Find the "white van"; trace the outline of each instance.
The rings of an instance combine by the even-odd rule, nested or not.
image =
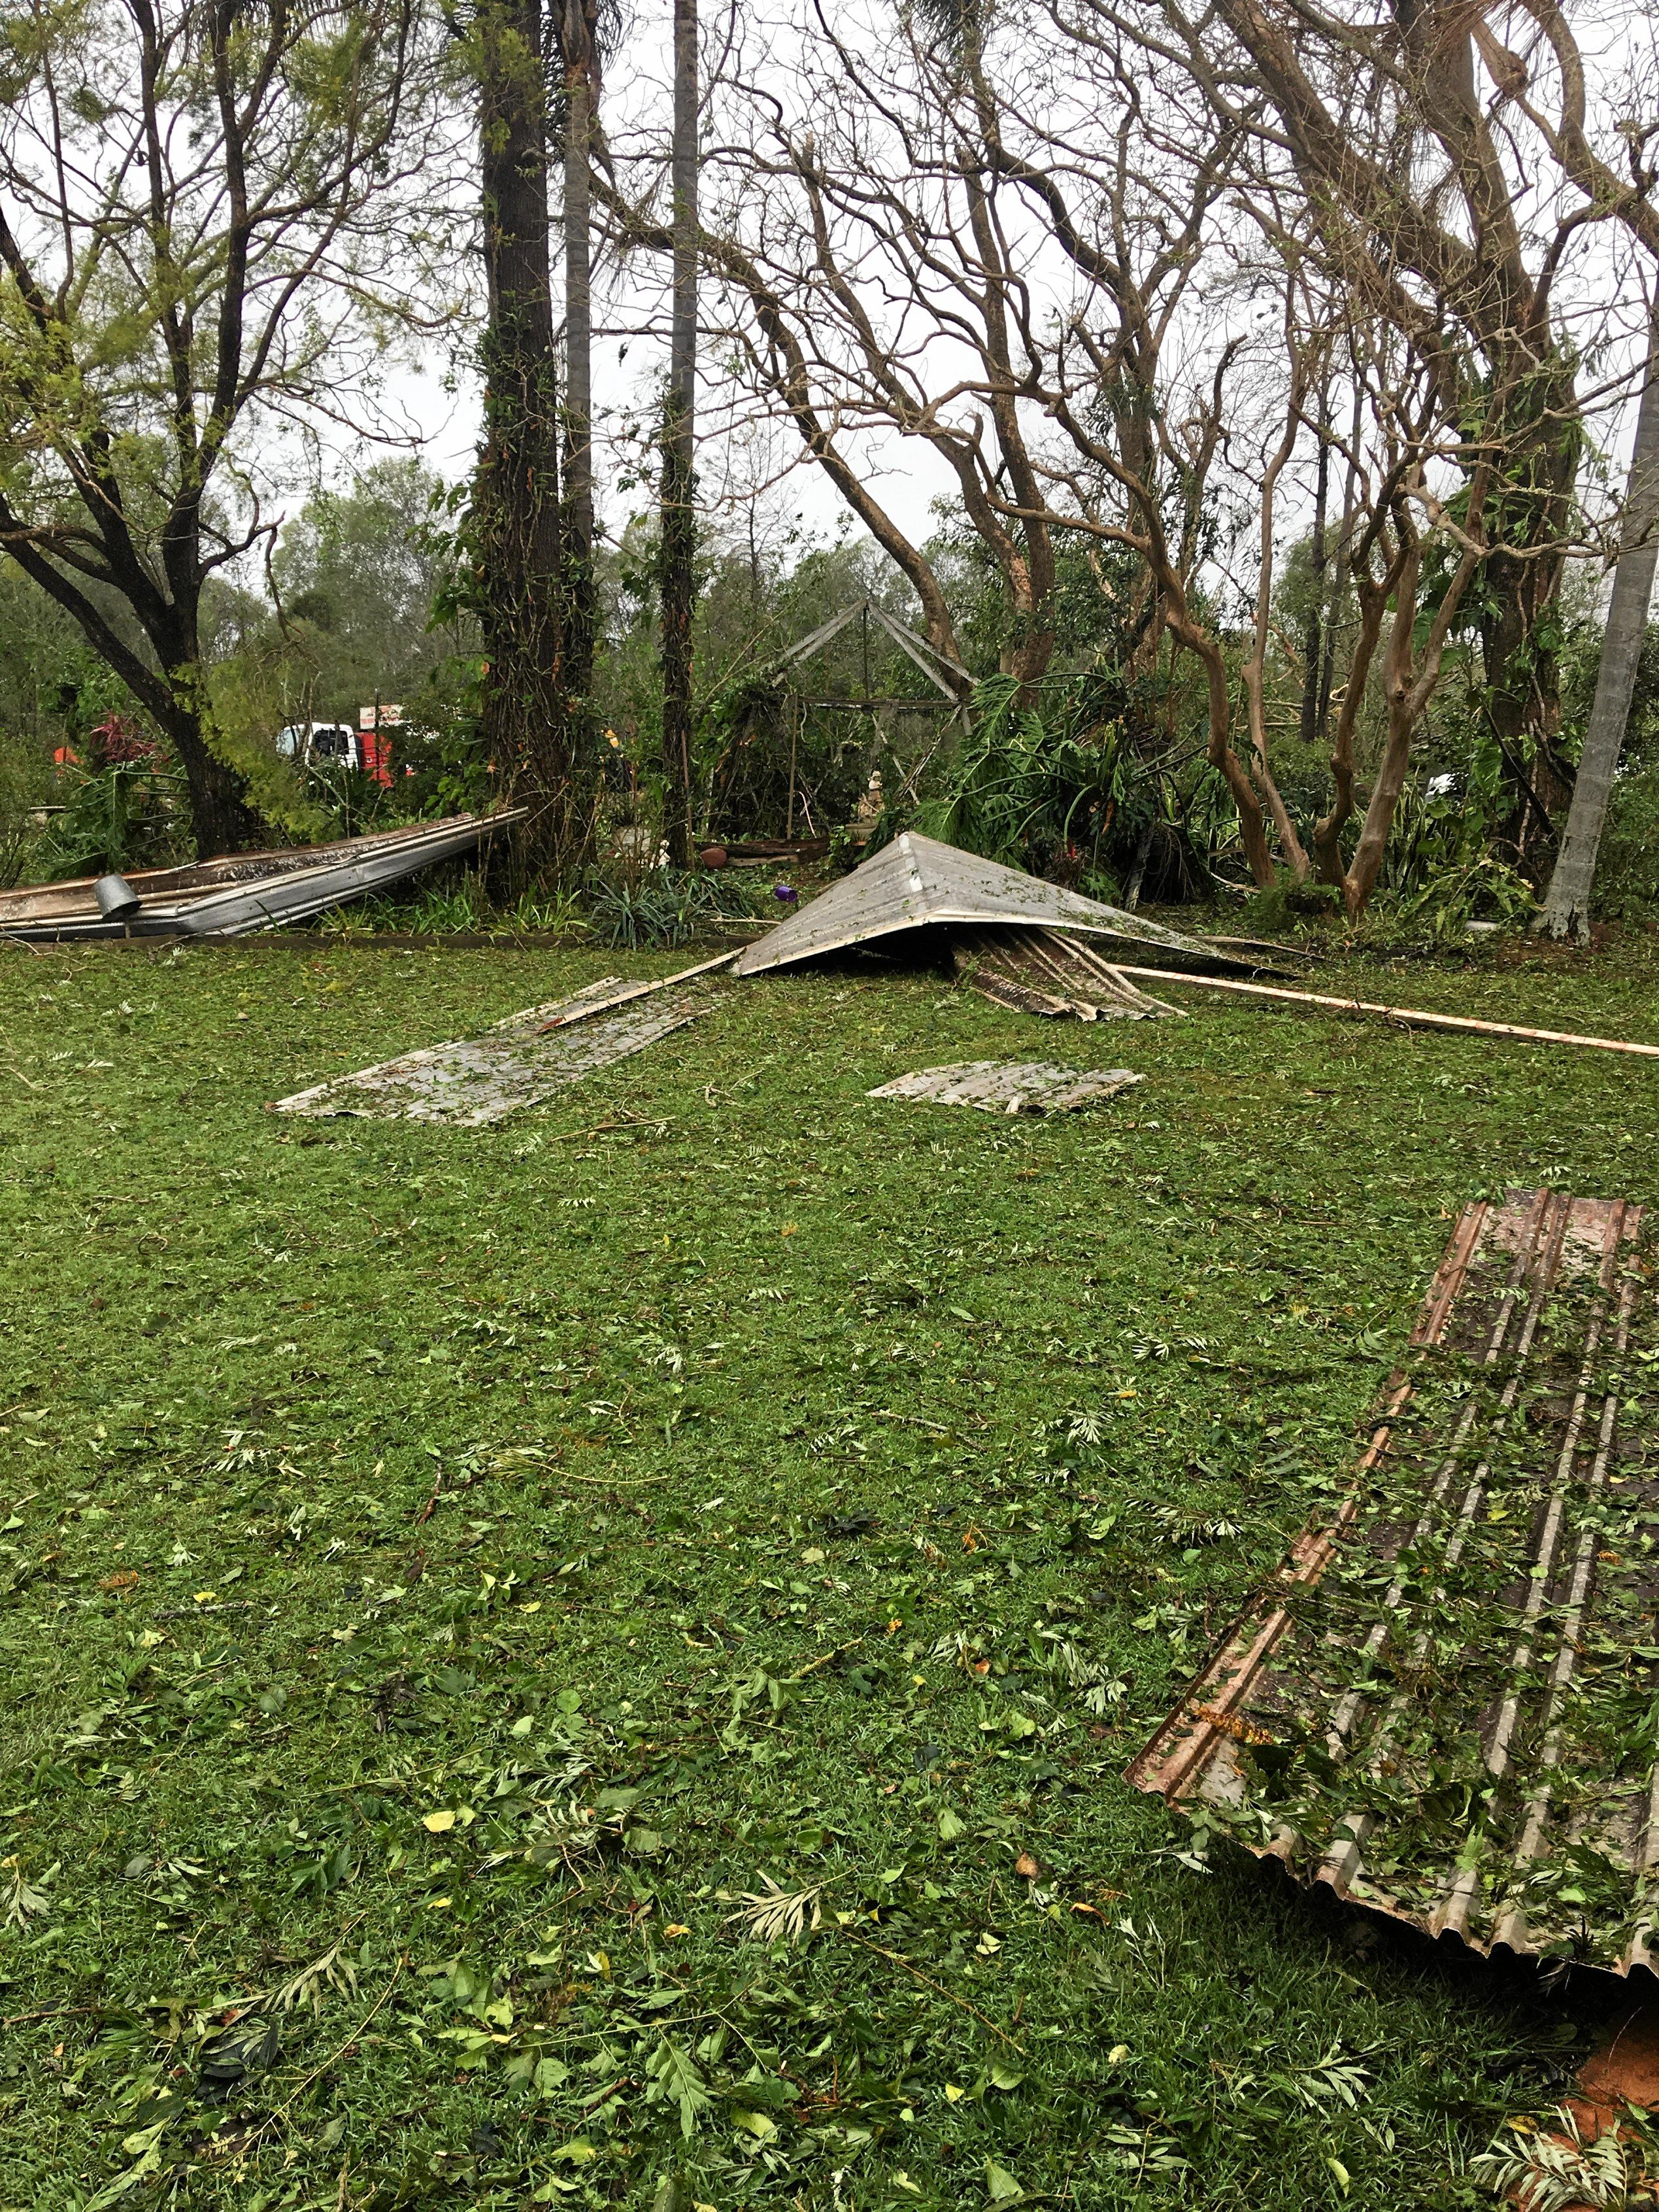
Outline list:
[[[348,725],[328,723],[287,726],[277,733],[275,744],[279,756],[307,763],[325,761],[336,762],[356,770],[363,766],[360,742]]]

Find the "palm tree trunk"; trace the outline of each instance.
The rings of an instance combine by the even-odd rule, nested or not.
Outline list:
[[[694,420],[697,324],[697,175],[699,107],[696,0],[674,0],[673,295],[669,382],[664,419],[661,528],[662,665],[663,689],[663,758],[665,823],[670,860],[678,866],[689,866],[693,839],[691,756],[696,532],[694,505]]]
[[[1623,518],[1621,540],[1594,699],[1565,832],[1536,928],[1553,938],[1589,943],[1590,902],[1601,842],[1630,713],[1659,555],[1659,323],[1653,323]]]

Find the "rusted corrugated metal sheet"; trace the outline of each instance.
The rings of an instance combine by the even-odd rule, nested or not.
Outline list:
[[[1218,1654],[1129,1771],[1129,1780],[1312,1882],[1478,1949],[1559,1954],[1616,1972],[1650,1966],[1659,1824],[1659,1353],[1638,1206],[1535,1191],[1468,1207],[1456,1229],[1350,1493],[1329,1523],[1305,1530],[1277,1577],[1236,1622]]]

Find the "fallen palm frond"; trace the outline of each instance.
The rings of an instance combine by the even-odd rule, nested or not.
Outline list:
[[[272,2002],[278,2009],[289,2012],[304,2007],[320,2014],[325,1990],[345,1995],[355,1994],[359,1978],[354,1964],[342,1955],[343,1939],[303,1967],[275,1992]]]
[[[765,1886],[763,1892],[743,1893],[741,1909],[727,1917],[729,1923],[743,1924],[748,1940],[766,1944],[796,1942],[818,1929],[821,1922],[821,1887],[816,1887],[796,1892],[787,1892],[764,1873],[759,1878]]]
[[[1470,2173],[1496,2196],[1511,2200],[1520,2212],[1618,2212],[1638,2202],[1650,2202],[1640,2146],[1628,2146],[1615,2126],[1606,2126],[1592,2139],[1587,2139],[1571,2107],[1559,2106],[1548,2132],[1521,2121],[1510,2122],[1494,2144],[1471,2162]]]

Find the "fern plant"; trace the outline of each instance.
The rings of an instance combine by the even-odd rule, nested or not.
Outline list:
[[[1497,2196],[1511,2201],[1521,2212],[1576,2212],[1588,2207],[1590,2212],[1624,2212],[1625,2208],[1655,2203],[1640,2144],[1629,2142],[1617,2125],[1608,2125],[1592,2138],[1586,2136],[1573,2110],[1559,2106],[1547,2130],[1519,2121],[1511,2122],[1494,2143],[1471,2162],[1471,2174]]]

